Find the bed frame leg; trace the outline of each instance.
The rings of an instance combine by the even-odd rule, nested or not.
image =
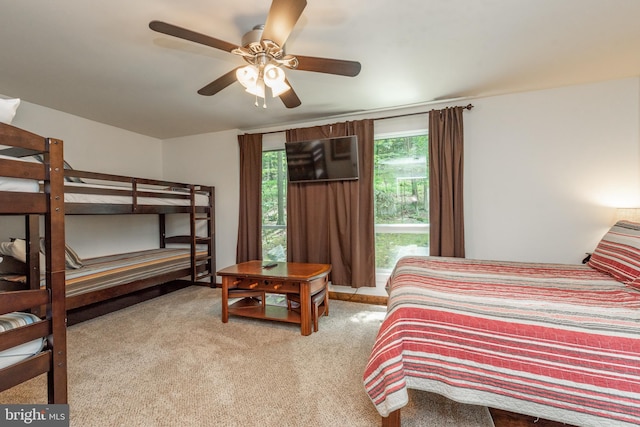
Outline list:
[[[393,411],[386,417],[382,417],[381,427],[400,427],[401,425],[401,414],[400,409],[396,409],[398,410]]]

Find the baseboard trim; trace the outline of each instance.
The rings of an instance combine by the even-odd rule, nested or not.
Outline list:
[[[329,294],[330,299],[362,303],[377,305],[386,305],[388,297],[384,296],[370,295],[354,293],[338,292],[330,291]]]

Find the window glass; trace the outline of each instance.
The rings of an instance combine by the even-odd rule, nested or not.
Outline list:
[[[376,253],[376,268],[381,271],[391,270],[398,259],[405,255],[428,255],[429,230],[428,156],[428,136],[423,133],[418,135],[379,138],[375,140],[374,178]]]
[[[286,196],[287,182],[285,150],[275,150],[263,152],[262,159],[262,245],[263,259],[271,261],[286,261],[287,240],[286,235]]]

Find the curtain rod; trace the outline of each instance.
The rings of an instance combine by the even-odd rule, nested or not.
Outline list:
[[[392,116],[388,116],[379,118],[372,120],[382,120],[396,118],[411,116],[424,114],[428,114],[430,112],[428,111],[424,111],[422,112],[418,112],[401,114]],[[447,108],[458,108],[458,107],[463,109],[470,110],[474,107],[472,104],[469,104],[463,107],[462,106],[446,107]]]
[[[419,112],[400,114],[399,115],[380,117],[372,120],[382,120],[396,118],[411,116],[424,114],[428,114],[430,111],[422,111],[424,112]],[[291,129],[280,130],[263,132],[257,132],[264,135],[285,132]],[[455,108],[460,107],[467,110],[471,110],[474,106],[471,104],[469,104],[463,107],[460,106],[448,107],[445,108]]]

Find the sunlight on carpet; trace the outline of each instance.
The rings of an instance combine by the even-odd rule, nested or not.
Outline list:
[[[384,318],[386,313],[384,312],[360,311],[349,318],[351,322],[360,324],[367,323],[375,323],[379,326]]]

